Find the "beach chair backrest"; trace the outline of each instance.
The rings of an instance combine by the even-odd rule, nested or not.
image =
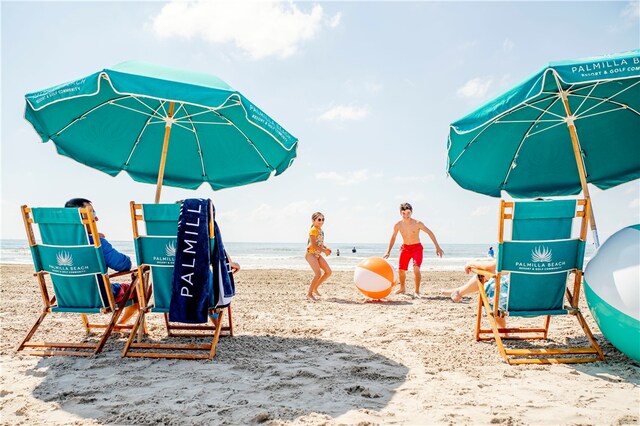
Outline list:
[[[566,313],[564,299],[568,275],[571,271],[582,270],[585,246],[584,238],[572,238],[573,221],[577,216],[577,200],[548,200],[544,201],[526,201],[513,203],[511,217],[512,223],[510,240],[501,242],[499,247],[497,269],[501,273],[509,272],[510,276],[506,310],[512,315],[530,316]]]
[[[141,234],[138,230],[134,242],[138,265],[145,265],[150,267],[153,290],[155,312],[169,312],[172,292],[172,286],[177,240],[177,233],[181,204],[145,204],[137,205],[133,202],[133,206],[139,206],[142,214],[141,221],[145,224],[146,234]],[[213,250],[215,239],[211,238],[210,248]]]
[[[38,274],[46,273],[50,275],[56,300],[56,305],[53,310],[69,312],[94,313],[111,306],[105,285],[97,278],[99,273],[108,283],[107,270],[99,240],[92,242],[87,231],[87,225],[97,233],[94,216],[86,209],[72,208],[30,208],[23,206],[23,214],[35,269]],[[33,227],[37,228],[41,241],[36,240]]]

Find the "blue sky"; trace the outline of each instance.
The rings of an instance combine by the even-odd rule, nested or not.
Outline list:
[[[153,202],[155,187],[135,182],[124,173],[114,178],[58,155],[52,142],[43,144],[24,117],[24,94],[94,73],[100,69],[128,60],[140,60],[217,75],[269,114],[300,141],[297,160],[286,173],[262,183],[214,192],[206,185],[195,191],[164,187],[161,200],[168,202],[188,197],[209,197],[216,203],[219,224],[227,241],[305,242],[312,212],[319,210],[326,215],[326,242],[388,242],[400,203],[406,201],[414,205],[414,217],[425,222],[442,243],[492,243],[496,240],[498,200],[463,190],[445,175],[448,125],[552,61],[600,55],[640,48],[640,2],[282,2],[6,2],[0,3],[2,19],[1,238],[24,238],[19,205],[60,206],[69,198],[79,196],[92,199],[101,220],[100,229],[112,240],[131,239],[128,201]],[[623,226],[640,222],[640,181],[632,182],[607,191],[591,188],[601,241]]]

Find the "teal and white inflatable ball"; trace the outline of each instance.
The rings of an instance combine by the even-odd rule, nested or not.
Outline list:
[[[640,224],[624,228],[613,235],[598,249],[595,255],[588,263],[584,274],[585,295],[591,312],[604,336],[619,350],[636,361],[640,361]]]

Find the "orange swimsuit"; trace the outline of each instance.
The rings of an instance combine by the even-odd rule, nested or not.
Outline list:
[[[307,252],[314,255],[319,258],[322,253],[322,251],[314,249],[314,248],[311,244],[311,238],[314,238],[317,246],[320,248],[324,248],[324,232],[320,229],[319,229],[314,226],[312,226],[309,232],[309,239],[308,243]]]

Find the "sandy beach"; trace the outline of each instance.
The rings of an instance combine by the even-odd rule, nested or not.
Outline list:
[[[465,280],[464,272],[437,272],[425,274],[422,299],[396,295],[381,303],[367,303],[352,283],[352,272],[336,272],[322,288],[322,299],[317,304],[304,299],[311,273],[307,271],[273,270],[242,270],[237,276],[237,295],[233,301],[235,338],[221,337],[214,361],[123,359],[119,356],[126,339],[115,333],[99,356],[88,358],[57,357],[41,358],[14,352],[41,309],[40,295],[30,266],[0,266],[2,372],[0,398],[0,422],[5,425],[62,424],[270,424],[322,425],[425,424],[640,424],[640,367],[604,340],[583,302],[583,310],[608,360],[604,363],[536,366],[509,366],[501,360],[494,343],[478,343],[472,338],[477,299],[471,297],[456,305],[438,293],[440,288],[458,285]],[[80,318],[64,314],[62,319],[46,322],[49,341],[83,335]],[[582,337],[574,318],[558,318],[551,321],[551,338],[557,341]],[[163,328],[158,315],[151,324],[150,334],[161,339]]]

